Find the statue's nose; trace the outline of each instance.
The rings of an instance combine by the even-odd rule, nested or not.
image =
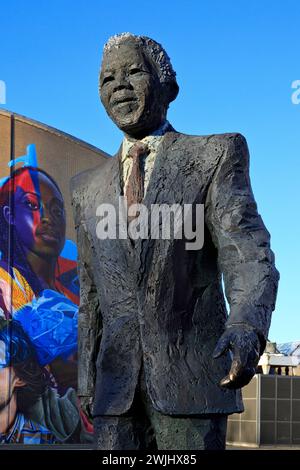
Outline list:
[[[130,88],[131,86],[127,76],[125,72],[124,71],[120,71],[117,75],[116,73],[115,82],[114,91],[122,90],[123,89]]]
[[[123,89],[129,88],[128,84],[124,83],[118,83],[114,86],[114,90],[113,90],[114,92],[119,91]]]

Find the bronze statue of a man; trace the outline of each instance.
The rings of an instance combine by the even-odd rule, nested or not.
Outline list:
[[[160,44],[149,38],[125,33],[110,38],[105,47],[100,76],[100,90],[101,100],[110,118],[124,133],[123,143],[115,157],[105,159],[98,167],[79,175],[72,180],[72,195],[78,238],[81,296],[79,322],[79,393],[84,410],[93,416],[97,449],[225,449],[227,414],[243,411],[240,389],[251,380],[265,345],[275,302],[279,275],[274,265],[274,256],[270,248],[270,237],[257,210],[249,179],[249,156],[245,138],[239,134],[189,136],[175,131],[166,119],[169,104],[179,94],[176,77],[168,56]],[[204,244],[200,250],[187,250],[185,238],[123,237],[98,238],[97,234],[98,208],[105,203],[117,206],[120,195],[131,204],[139,203],[149,209],[155,204],[204,205]],[[230,310],[228,317],[222,287],[222,274]]]

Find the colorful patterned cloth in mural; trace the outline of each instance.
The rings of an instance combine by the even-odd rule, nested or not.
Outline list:
[[[53,290],[45,289],[38,298],[34,298],[31,303],[27,304],[15,313],[14,319],[20,322],[25,332],[26,332],[35,348],[40,366],[44,366],[52,362],[55,358],[60,356],[67,361],[69,356],[77,351],[78,306],[73,303],[65,296]]]
[[[21,444],[53,444],[58,442],[53,434],[48,430],[42,426],[26,418],[22,413],[18,413],[12,428],[8,433],[0,435],[0,444],[12,444],[16,443]]]
[[[0,261],[0,316],[8,319],[15,314],[15,312],[21,308],[26,304],[31,302],[34,297],[34,293],[29,284],[17,269],[9,266],[6,262]]]
[[[9,318],[25,305],[31,302],[35,297],[34,292],[25,278],[16,267],[9,266],[7,262],[0,261],[0,317]],[[55,277],[54,284],[57,289],[57,292],[60,292],[71,301],[78,306],[79,302],[79,285],[77,271],[77,262],[60,257],[58,257],[57,264],[55,271]]]

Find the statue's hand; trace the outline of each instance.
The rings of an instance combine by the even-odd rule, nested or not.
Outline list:
[[[220,382],[220,386],[230,389],[235,389],[240,388],[248,384],[252,378],[254,376],[261,352],[261,342],[254,328],[247,325],[239,324],[228,326],[218,342],[213,354],[214,359],[219,357],[229,350],[233,353],[231,368],[228,375],[224,377]]]
[[[93,398],[88,396],[80,396],[80,405],[82,410],[89,420],[92,421],[92,412],[93,402]]]

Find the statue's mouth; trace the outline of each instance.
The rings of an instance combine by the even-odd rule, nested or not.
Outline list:
[[[133,103],[137,101],[137,99],[133,96],[124,95],[122,96],[116,96],[112,98],[111,102],[112,106],[128,103]]]

